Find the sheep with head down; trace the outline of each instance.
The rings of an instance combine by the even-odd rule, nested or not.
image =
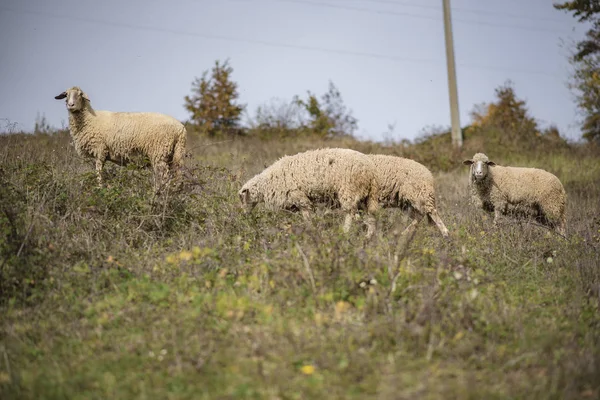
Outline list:
[[[494,224],[496,225],[500,216],[508,214],[510,210],[519,210],[538,217],[544,225],[551,227],[558,233],[564,236],[566,232],[566,211],[567,197],[563,185],[555,175],[542,169],[521,167],[499,166],[482,153],[476,153],[472,159],[463,160],[463,164],[470,166],[470,174],[469,183],[472,195],[479,206],[485,210],[494,212]]]
[[[175,118],[164,114],[153,112],[122,112],[98,111],[93,109],[89,97],[79,87],[74,86],[54,97],[58,100],[65,99],[67,109],[69,113],[69,129],[77,153],[81,156],[95,158],[98,184],[103,185],[103,167],[107,160],[119,165],[127,165],[136,155],[147,156],[154,170],[154,185],[156,193],[163,187],[167,180],[169,172],[179,178],[184,158],[187,132],[185,126]]]
[[[306,220],[317,203],[323,203],[332,208],[340,207],[345,213],[344,232],[348,232],[360,208],[366,211],[367,238],[372,236],[375,231],[375,219],[373,215],[378,209],[379,184],[373,163],[367,156],[355,150],[336,148],[323,148],[325,149],[310,150],[290,156],[284,156],[245,183],[238,193],[241,202],[246,212],[250,212],[258,203],[265,203],[269,208],[300,211]]]

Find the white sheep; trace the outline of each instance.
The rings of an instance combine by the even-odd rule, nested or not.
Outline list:
[[[97,111],[92,108],[89,97],[78,87],[74,86],[54,97],[58,100],[66,98],[66,104],[69,114],[69,128],[77,153],[81,156],[94,158],[96,162],[96,169],[98,182],[101,187],[103,183],[102,171],[106,160],[119,165],[126,165],[136,156],[147,156],[153,168],[155,192],[159,190],[166,181],[168,173],[174,174],[176,178],[180,178],[185,150],[187,132],[185,126],[175,118],[164,114],[152,112],[123,112]]]
[[[499,166],[492,162],[484,153],[477,153],[470,159],[464,160],[463,164],[470,166],[470,178],[469,183],[472,195],[479,206],[485,210],[494,212],[494,225],[496,225],[500,216],[508,213],[509,207],[540,217],[543,224],[553,228],[560,234],[564,236],[566,231],[566,217],[565,213],[567,198],[563,185],[555,175],[542,169],[534,168]]]
[[[375,220],[373,213],[379,209],[378,198],[379,185],[374,165],[367,156],[355,150],[335,148],[325,148],[307,151],[290,156],[284,156],[245,183],[238,193],[242,205],[248,214],[257,204],[263,202],[270,208],[300,211],[307,220],[316,203],[325,203],[332,208],[340,206],[345,212],[344,232],[348,232],[352,222],[356,217],[359,209],[366,209],[367,238],[371,237],[375,230]]]
[[[380,201],[385,208],[390,207],[407,208],[412,221],[401,234],[405,234],[415,227],[417,223],[427,216],[430,222],[434,222],[444,238],[448,236],[448,230],[437,212],[435,196],[434,179],[432,174],[427,167],[413,160],[396,156],[377,154],[369,154],[376,167],[380,184]]]

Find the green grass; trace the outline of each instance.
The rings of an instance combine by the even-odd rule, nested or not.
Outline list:
[[[96,189],[92,163],[76,156],[65,135],[11,135],[0,138],[0,398],[5,399],[204,399],[254,398],[259,399],[412,399],[416,398],[557,399],[597,398],[600,392],[600,209],[600,159],[595,152],[578,147],[501,159],[496,162],[543,167],[559,175],[569,193],[567,240],[525,221],[506,220],[493,229],[490,216],[467,205],[467,169],[459,163],[474,152],[468,146],[462,153],[446,152],[441,157],[448,166],[435,170],[439,211],[451,234],[445,241],[434,226],[421,223],[413,237],[399,237],[409,220],[397,210],[382,210],[378,215],[378,232],[371,241],[364,241],[362,227],[343,235],[340,213],[319,211],[310,225],[297,214],[256,209],[252,215],[242,215],[236,191],[247,179],[284,154],[292,154],[312,147],[337,146],[390,154],[414,153],[415,158],[432,159],[432,154],[417,154],[418,148],[343,140],[292,139],[268,142],[249,138],[214,144],[191,140],[184,191],[157,199],[152,196],[151,171],[107,165],[107,188]]]

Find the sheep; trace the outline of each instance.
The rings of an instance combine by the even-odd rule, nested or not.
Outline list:
[[[247,181],[238,192],[239,198],[245,213],[249,213],[259,203],[264,202],[266,206],[272,209],[281,209],[301,212],[305,220],[309,219],[310,212],[314,210],[315,203],[324,202],[331,208],[339,207],[345,211],[344,232],[348,232],[359,208],[366,209],[367,214],[364,221],[367,226],[366,238],[370,238],[375,231],[375,219],[373,214],[379,209],[378,199],[379,185],[374,165],[366,155],[355,150],[339,148],[321,148],[283,157]]]
[[[443,237],[448,237],[448,230],[437,212],[435,196],[434,179],[432,174],[427,167],[413,160],[396,156],[379,154],[369,154],[377,169],[380,185],[380,195],[379,199],[384,208],[393,207],[408,208],[410,217],[412,221],[402,233],[403,235],[409,232],[421,220],[427,216],[429,221],[435,223]]]
[[[463,164],[470,166],[470,177],[469,184],[472,195],[480,208],[494,212],[493,225],[497,225],[500,215],[508,214],[509,206],[539,217],[544,225],[554,229],[559,234],[565,237],[566,229],[566,211],[567,197],[564,187],[558,178],[551,173],[541,169],[535,168],[500,166],[489,160],[488,156],[482,153],[476,153],[473,158],[464,160]]]
[[[94,158],[98,182],[99,186],[103,186],[103,168],[106,161],[110,161],[118,165],[124,166],[130,162],[134,156],[147,156],[153,169],[155,192],[158,192],[166,180],[168,171],[179,180],[184,157],[187,134],[185,126],[175,118],[164,114],[152,112],[125,112],[97,111],[92,108],[89,97],[78,86],[74,86],[54,97],[58,100],[65,99],[67,109],[69,113],[69,127],[76,151],[80,156]]]

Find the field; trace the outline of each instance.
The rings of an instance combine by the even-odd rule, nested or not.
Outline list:
[[[219,140],[196,139],[189,142],[184,190],[159,199],[152,197],[150,170],[107,165],[107,188],[96,188],[92,161],[78,158],[65,132],[50,134],[0,136],[0,397],[4,399],[430,399],[582,399],[600,397],[600,158],[598,151],[578,145],[548,151],[500,152],[491,146],[482,149],[499,164],[542,167],[558,175],[568,192],[568,235],[566,240],[531,222],[506,219],[495,229],[489,214],[468,205],[467,168],[460,162],[485,143],[471,141],[461,153],[447,150],[425,154],[427,146],[385,145],[345,139]],[[414,236],[399,236],[409,220],[398,209],[380,211],[376,236],[367,242],[359,225],[346,236],[341,230],[342,214],[319,211],[311,226],[298,214],[268,211],[259,205],[250,216],[241,213],[237,191],[246,180],[283,155],[324,146],[350,147],[360,151],[405,154],[426,161],[436,177],[438,209],[451,234],[445,241],[434,226],[421,221]]]

